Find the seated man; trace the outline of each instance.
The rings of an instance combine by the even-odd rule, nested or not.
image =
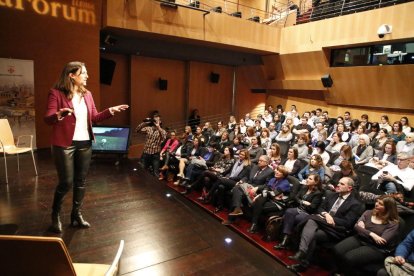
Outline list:
[[[409,192],[413,189],[414,185],[414,170],[409,167],[410,160],[408,155],[405,153],[399,153],[397,156],[397,166],[391,163],[382,169],[372,176],[372,180],[377,182],[377,189],[384,191],[386,193],[395,193],[398,189],[398,185],[404,188],[404,192]]]
[[[396,146],[397,155],[399,153],[406,153],[410,156],[413,156],[414,154],[414,133],[411,132],[411,133],[406,134],[405,141],[399,141]]]
[[[257,191],[260,185],[266,185],[273,176],[273,170],[269,166],[270,158],[266,155],[259,156],[258,165],[254,165],[251,170],[248,178],[244,177],[239,183],[237,183],[233,190],[233,194],[232,205],[234,209],[233,212],[229,213],[229,218],[237,216],[243,215],[243,212],[241,208],[242,202],[243,197],[245,196],[246,192],[241,186],[245,183],[251,184],[253,187],[252,192]],[[223,222],[223,224],[229,224],[233,221],[230,218],[230,220]]]
[[[387,257],[385,260],[385,265],[386,271],[380,270],[377,275],[389,275],[393,276],[404,275],[414,275],[414,230],[412,230],[402,242],[398,246],[395,252],[395,257]]]
[[[357,200],[352,192],[354,182],[350,177],[345,177],[340,180],[336,189],[337,193],[328,195],[322,203],[315,215],[310,216],[302,231],[299,250],[295,255],[288,258],[299,261],[299,263],[286,267],[295,272],[302,272],[306,270],[314,253],[317,243],[332,241],[337,241],[341,240],[349,235],[361,212],[361,203]]]

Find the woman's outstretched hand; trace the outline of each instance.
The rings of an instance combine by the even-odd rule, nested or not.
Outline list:
[[[109,108],[109,109],[111,113],[120,112],[125,110],[129,108],[129,106],[125,104],[121,104],[123,105],[114,106]]]

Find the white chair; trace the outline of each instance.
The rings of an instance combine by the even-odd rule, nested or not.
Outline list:
[[[53,237],[21,236],[7,235],[0,235],[0,275],[43,275],[76,276],[109,276],[118,275],[119,269],[120,258],[122,254],[125,242],[121,240],[115,257],[111,265],[99,264],[95,264],[73,263],[64,242],[61,238]]]
[[[17,155],[17,159],[18,171],[20,170],[19,159],[19,154],[31,151],[31,153],[34,167],[36,176],[38,174],[37,169],[33,152],[33,135],[24,135],[18,136],[17,141],[17,146],[15,143],[14,137],[11,128],[7,119],[0,119],[0,149],[3,153],[4,160],[5,166],[5,171],[6,183],[8,183],[7,155]],[[25,137],[30,139],[29,146],[25,145],[26,146],[21,146],[21,141]]]

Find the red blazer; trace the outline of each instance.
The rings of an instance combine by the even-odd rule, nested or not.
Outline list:
[[[72,101],[67,98],[63,92],[52,88],[48,96],[48,101],[47,110],[44,119],[46,123],[53,126],[53,130],[51,140],[52,145],[67,147],[71,145],[74,133],[76,121],[76,117],[74,113],[70,116],[65,116],[62,120],[58,120],[56,112],[57,112],[62,108],[69,108],[73,109]],[[108,108],[101,112],[97,112],[91,92],[87,91],[84,96],[84,98],[88,112],[88,129],[91,139],[94,139],[94,135],[92,131],[92,124],[106,119],[112,117],[111,113]]]

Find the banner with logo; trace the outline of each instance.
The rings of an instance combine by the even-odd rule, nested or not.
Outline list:
[[[34,82],[34,62],[31,60],[25,60],[0,58],[0,119],[8,119],[10,125],[14,136],[16,138],[20,135],[33,135],[33,147],[36,148],[35,111]],[[23,144],[30,142],[26,139],[22,139]]]

